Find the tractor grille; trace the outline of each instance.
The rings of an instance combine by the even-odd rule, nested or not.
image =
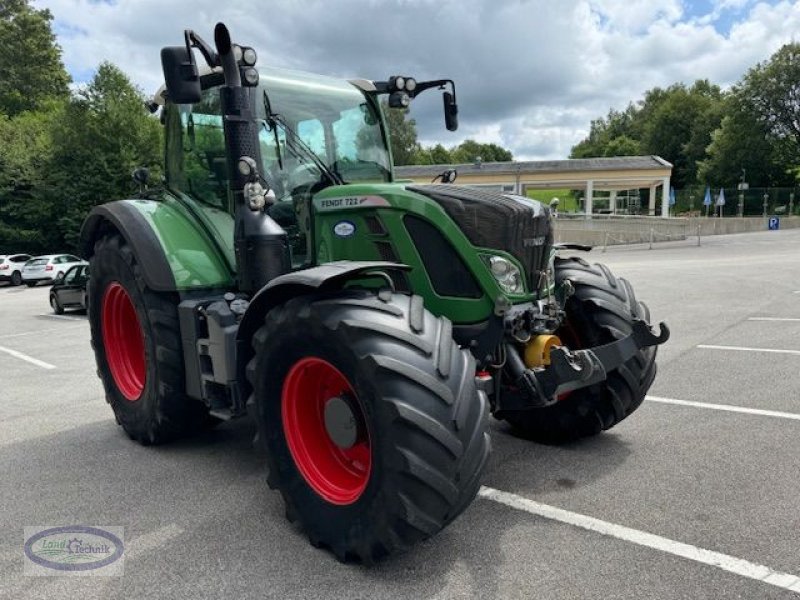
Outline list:
[[[460,186],[442,185],[417,185],[406,187],[411,191],[427,196],[438,203],[457,224],[473,245],[483,248],[503,250],[515,256],[526,269],[530,289],[534,289],[539,279],[538,274],[547,269],[553,238],[549,209],[538,202],[515,196]]]

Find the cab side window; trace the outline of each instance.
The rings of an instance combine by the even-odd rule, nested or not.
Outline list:
[[[197,200],[223,210],[227,205],[228,176],[223,127],[218,88],[213,88],[204,92],[202,101],[194,106],[181,106],[181,122],[184,134],[183,163],[184,187],[183,191]]]

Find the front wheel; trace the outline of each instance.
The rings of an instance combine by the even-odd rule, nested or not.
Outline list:
[[[100,378],[117,421],[131,438],[145,445],[162,443],[194,431],[210,418],[204,403],[185,396],[183,359],[177,309],[177,298],[150,290],[144,282],[137,259],[124,239],[117,234],[108,234],[97,241],[91,263],[91,277],[88,288],[89,317],[92,341]]]
[[[656,375],[656,346],[645,347],[621,366],[608,374],[608,378],[603,382],[565,394],[557,403],[545,408],[504,412],[503,417],[522,436],[545,443],[561,443],[596,434],[612,427],[624,419],[640,406]],[[565,325],[556,333],[570,349],[588,348],[612,342],[631,333],[634,318],[649,321],[650,313],[646,305],[636,299],[632,286],[627,280],[615,277],[604,264],[591,265],[579,257],[558,258],[555,263],[556,286],[561,286],[568,279],[576,292],[567,300]]]
[[[367,563],[407,547],[440,531],[467,507],[478,491],[481,475],[489,453],[486,397],[475,388],[473,357],[453,343],[450,322],[424,311],[420,297],[364,292],[345,292],[335,295],[297,298],[270,311],[252,340],[255,353],[246,370],[254,391],[251,401],[269,464],[269,484],[283,494],[289,519],[299,521],[314,545],[331,548],[339,559],[357,558]]]

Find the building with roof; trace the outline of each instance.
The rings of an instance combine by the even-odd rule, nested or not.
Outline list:
[[[659,156],[641,156],[532,161],[495,162],[448,165],[403,166],[394,168],[397,179],[410,179],[417,183],[427,183],[447,169],[457,169],[459,184],[480,187],[490,187],[503,191],[524,195],[528,189],[569,189],[585,191],[585,214],[592,215],[595,195],[597,191],[609,192],[609,212],[616,212],[617,194],[623,191],[646,188],[650,190],[648,215],[656,215],[656,198],[661,197],[661,216],[668,217],[670,180],[673,165]]]

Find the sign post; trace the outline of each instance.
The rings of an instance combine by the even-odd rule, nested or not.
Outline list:
[[[744,207],[744,192],[749,189],[749,183],[743,181],[738,184],[739,195],[738,212],[738,217],[743,217]]]

